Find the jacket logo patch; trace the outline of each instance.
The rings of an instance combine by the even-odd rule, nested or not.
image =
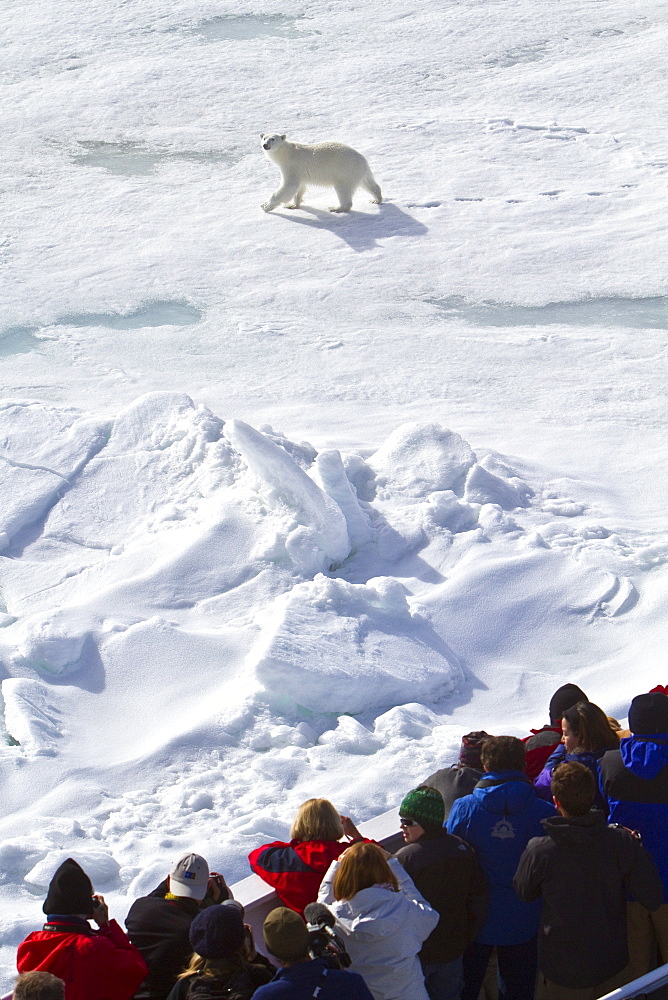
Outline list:
[[[492,829],[491,836],[503,839],[515,838],[515,831],[513,825],[508,820],[504,819],[499,821],[498,821]]]

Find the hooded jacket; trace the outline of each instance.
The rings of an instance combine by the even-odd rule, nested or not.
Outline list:
[[[521,771],[506,770],[487,773],[471,794],[455,802],[447,822],[447,831],[472,844],[487,878],[489,890],[489,907],[487,917],[476,939],[480,943],[498,946],[519,944],[529,941],[538,931],[540,908],[538,904],[522,902],[513,889],[513,880],[521,855],[530,839],[543,833],[541,820],[555,814],[554,806],[538,798],[530,781]]]
[[[303,916],[304,907],[310,903],[316,901],[321,882],[330,865],[350,844],[349,842],[329,841],[304,841],[293,840],[289,843],[274,842],[254,850],[249,854],[249,861],[252,871],[274,888],[283,904]]]
[[[32,933],[19,945],[17,955],[17,968],[20,974],[31,971],[49,972],[65,981],[65,1000],[130,1000],[148,972],[145,962],[114,919],[98,931],[93,931],[86,920],[66,916],[54,917],[49,919],[43,930]]]
[[[432,787],[441,793],[445,808],[444,819],[448,818],[454,801],[466,795],[471,794],[476,785],[484,776],[484,772],[471,767],[454,764],[449,767],[438,770],[425,779],[422,784]]]
[[[559,744],[548,759],[545,766],[534,781],[534,787],[538,796],[546,801],[552,801],[551,784],[552,773],[556,766],[563,762],[578,762],[589,768],[595,778],[597,786],[594,802],[594,808],[606,810],[606,803],[598,787],[598,762],[607,751],[605,749],[567,753],[564,744]]]
[[[636,838],[622,828],[607,826],[604,814],[596,809],[583,817],[571,818],[555,816],[542,821],[546,836],[532,839],[523,854],[514,881],[516,892],[527,902],[542,898],[541,926],[538,941],[538,962],[540,971],[550,981],[568,989],[583,989],[597,986],[621,971],[628,961],[626,918],[627,891],[649,909],[654,910],[660,905],[662,897],[661,882],[651,857]]]
[[[619,750],[608,751],[600,761],[600,787],[609,809],[609,821],[639,831],[644,846],[652,856],[660,874],[664,889],[664,902],[668,902],[668,734],[634,735],[621,741]]]
[[[399,883],[399,893],[380,884],[358,891],[352,899],[336,901],[333,895],[332,884],[339,862],[332,863],[320,887],[318,901],[328,906],[336,918],[336,931],[344,940],[352,963],[351,968],[361,975],[376,1000],[428,1000],[422,969],[418,955],[424,941],[438,924],[439,916],[420,894],[399,862],[390,857],[389,864]]]

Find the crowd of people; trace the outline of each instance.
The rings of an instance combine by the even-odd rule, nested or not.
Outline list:
[[[398,812],[403,844],[393,854],[360,834],[353,821],[324,799],[311,799],[301,805],[287,841],[257,847],[249,856],[251,869],[275,889],[280,902],[264,921],[262,955],[224,878],[195,853],[181,857],[155,891],[133,902],[126,920],[127,935],[109,916],[107,906],[77,862],[68,858],[53,875],[43,907],[47,923],[19,945],[14,1000],[310,1000],[499,1000],[593,1000],[668,961],[668,693],[664,687],[632,699],[626,733],[573,683],[560,686],[549,703],[549,722],[523,739],[477,731],[463,737],[458,763],[438,770],[404,796]]]

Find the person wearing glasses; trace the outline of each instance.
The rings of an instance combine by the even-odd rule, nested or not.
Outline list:
[[[347,848],[340,858],[331,864],[320,887],[318,901],[329,907],[336,920],[335,931],[344,941],[351,960],[351,969],[362,976],[375,1000],[430,1000],[424,985],[424,977],[418,955],[424,941],[438,923],[439,915],[421,895],[400,863],[376,843],[358,842]]]
[[[443,827],[445,806],[443,798],[438,790],[427,785],[420,785],[405,796],[400,807],[400,823],[405,844],[395,855],[412,879],[417,889],[440,915],[439,923],[424,942],[419,955],[430,1000],[460,1000],[463,983],[463,953],[482,927],[487,911],[488,892],[486,879],[472,847],[460,838],[447,833]]]

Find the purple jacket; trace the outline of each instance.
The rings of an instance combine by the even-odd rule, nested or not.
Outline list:
[[[539,798],[551,802],[552,796],[550,785],[553,770],[559,763],[575,761],[588,767],[592,772],[596,785],[596,792],[594,800],[594,808],[607,811],[607,804],[599,789],[598,762],[607,750],[603,749],[595,751],[587,751],[579,753],[567,753],[564,745],[560,744],[551,755],[542,771],[534,781],[534,788]]]

